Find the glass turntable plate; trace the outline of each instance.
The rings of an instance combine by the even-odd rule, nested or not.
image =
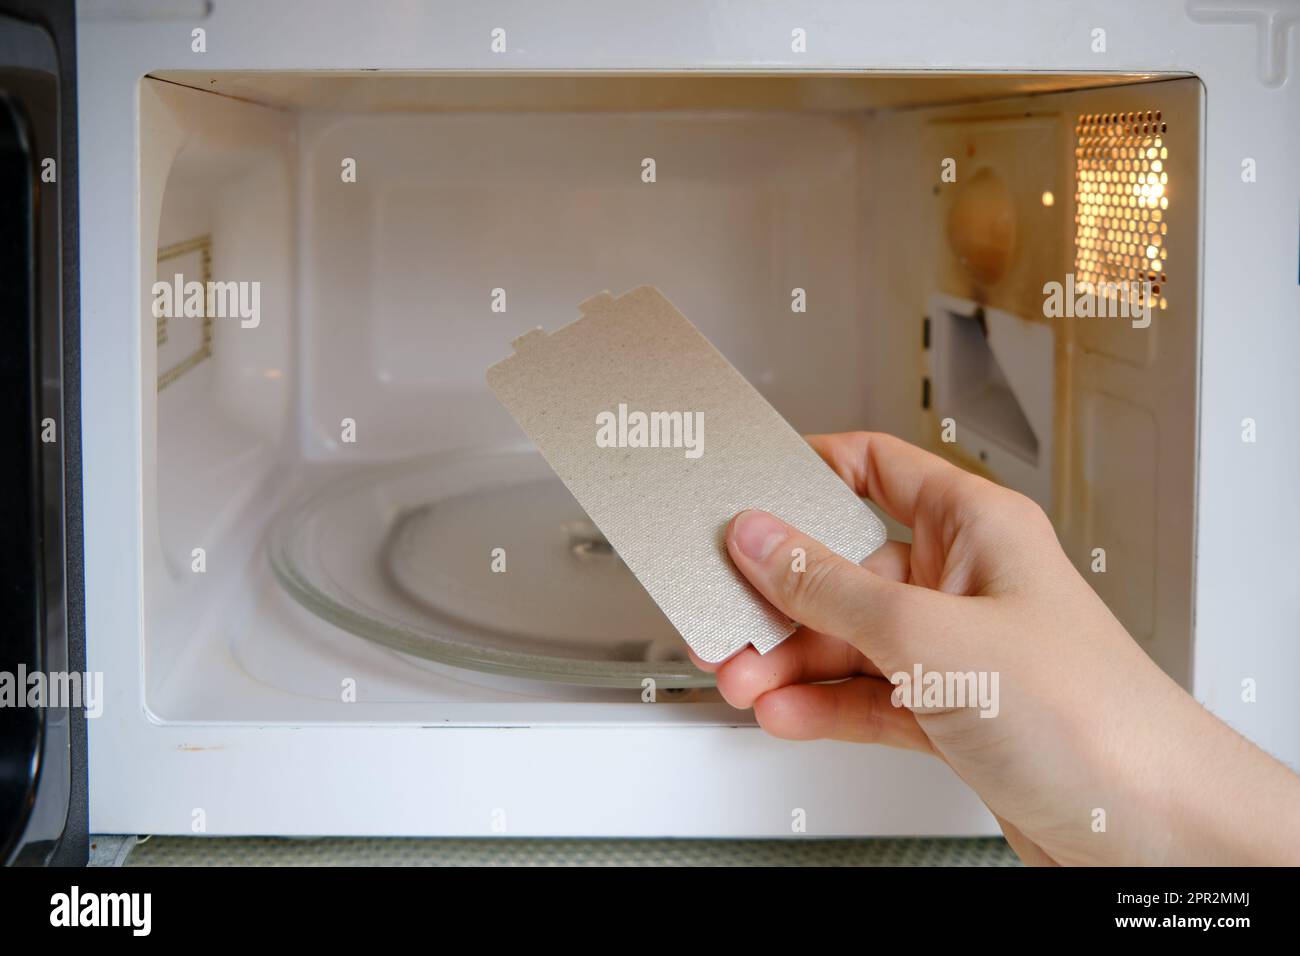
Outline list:
[[[273,522],[268,547],[276,577],[294,598],[318,616],[363,638],[439,663],[519,677],[604,687],[638,687],[650,676],[661,688],[711,686],[714,679],[689,663],[684,641],[534,449],[445,453],[341,477],[290,504]]]

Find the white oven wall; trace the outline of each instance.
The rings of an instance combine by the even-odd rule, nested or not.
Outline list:
[[[233,603],[241,602],[249,519],[264,501],[272,500],[292,455],[286,453],[291,431],[294,333],[295,128],[287,114],[154,81],[140,83],[141,457],[141,519],[146,626],[143,637],[146,705],[156,709],[188,665],[191,671],[202,632]],[[163,346],[150,332],[156,323],[151,294],[155,279],[171,284],[178,268],[186,280],[202,281],[193,258],[157,263],[148,251],[206,239],[209,243],[212,278],[259,284],[257,316],[214,318],[210,354],[160,386],[192,349],[194,319],[173,318],[165,322],[171,338],[182,340],[180,349]]]
[[[82,243],[82,407],[88,660],[105,678],[105,711],[90,726],[91,827],[102,832],[195,832],[201,818],[207,833],[490,833],[504,809],[510,834],[789,834],[792,810],[806,809],[809,835],[991,832],[992,822],[978,802],[938,765],[917,756],[826,743],[799,745],[768,741],[753,727],[596,725],[584,720],[523,731],[516,721],[455,729],[369,721],[342,728],[295,721],[169,722],[146,709],[144,577],[148,563],[145,373],[142,357],[143,224],[140,211],[139,80],[148,71],[170,69],[645,70],[899,70],[1186,71],[1205,81],[1203,304],[1196,533],[1198,558],[1192,684],[1199,700],[1292,765],[1300,761],[1300,719],[1282,676],[1300,670],[1294,543],[1300,536],[1300,513],[1288,505],[1300,480],[1300,451],[1284,434],[1300,340],[1294,178],[1282,175],[1300,149],[1300,86],[1285,82],[1297,59],[1274,56],[1266,22],[1224,25],[1174,0],[1140,5],[1104,0],[1062,11],[1027,2],[975,7],[954,1],[880,5],[810,3],[796,13],[668,0],[643,14],[595,3],[545,9],[508,3],[406,7],[384,19],[342,0],[274,4],[223,0],[201,24],[105,0],[79,7],[79,77]],[[496,24],[509,29],[509,52],[493,54],[488,31]],[[809,30],[807,53],[793,53],[788,39],[795,26]],[[1255,444],[1240,440],[1246,416],[1261,424]],[[193,52],[191,30],[207,30],[206,53]],[[1092,31],[1106,28],[1107,52],[1093,52]],[[1261,172],[1253,183],[1241,178],[1245,158]],[[1242,681],[1258,681],[1258,697],[1245,700]]]
[[[510,341],[539,324],[553,330],[578,318],[577,304],[604,289],[617,294],[646,282],[660,288],[792,423],[803,431],[847,429],[862,420],[868,383],[858,372],[871,350],[872,323],[863,321],[858,298],[859,222],[855,213],[863,129],[854,116],[830,113],[538,112],[306,114],[302,121],[303,357],[301,444],[306,459],[374,461],[432,450],[526,440],[486,386],[483,370],[510,353]],[[792,314],[792,289],[810,290],[808,312]],[[357,182],[342,182],[339,165],[347,158],[356,162]],[[658,182],[642,182],[642,158],[654,157]],[[356,421],[356,442],[342,444],[340,422]]]

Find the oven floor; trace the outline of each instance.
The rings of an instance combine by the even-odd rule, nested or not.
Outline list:
[[[135,837],[104,835],[91,837],[91,865],[106,866],[690,866],[1019,866],[1019,860],[1002,838],[938,839],[927,838],[794,840],[446,839],[406,838],[315,838],[153,837],[139,843]]]

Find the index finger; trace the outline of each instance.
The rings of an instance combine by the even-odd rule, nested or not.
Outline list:
[[[916,510],[923,489],[929,483],[952,481],[968,473],[940,457],[885,433],[867,432],[807,435],[806,440],[822,458],[859,496],[870,499],[894,519],[910,528],[914,527]]]

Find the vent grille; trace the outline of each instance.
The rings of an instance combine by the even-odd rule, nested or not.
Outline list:
[[[193,276],[195,272],[204,289],[209,289],[212,278],[212,264],[211,237],[206,235],[158,249],[156,258],[158,269],[157,278],[167,282],[169,277],[162,275],[162,263],[171,261],[176,271]],[[213,355],[213,318],[207,312],[206,298],[205,311],[199,331],[199,341],[192,350],[164,372],[158,375],[156,388],[159,393],[204,359]],[[157,317],[156,335],[160,368],[166,355],[161,354],[170,340],[167,317]]]
[[[1166,124],[1160,111],[1081,114],[1076,125],[1075,224],[1075,282],[1101,288],[1114,287],[1135,306],[1165,309],[1168,267],[1166,249],[1168,198]]]

